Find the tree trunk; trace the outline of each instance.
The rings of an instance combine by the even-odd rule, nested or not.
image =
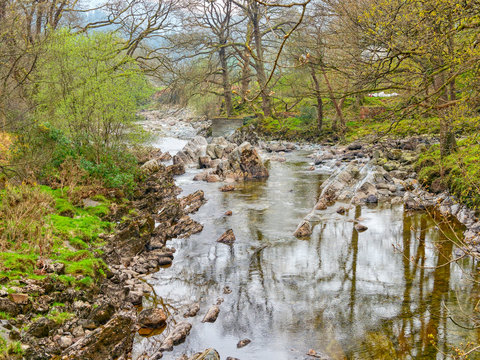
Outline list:
[[[345,130],[345,121],[342,110],[337,101],[334,95],[333,89],[331,85],[325,70],[323,66],[322,65],[321,69],[326,83],[330,98],[333,104],[337,114],[337,116],[340,121],[340,128],[338,129],[340,134],[343,135],[343,134]],[[337,121],[335,120],[333,124],[332,129],[337,132]]]
[[[227,117],[230,117],[232,113],[232,97],[231,86],[229,76],[227,58],[225,47],[221,46],[219,50],[219,56],[222,74],[222,84],[224,92],[225,108]],[[221,39],[221,44],[225,44],[227,42]]]
[[[323,124],[323,103],[321,95],[319,82],[313,66],[311,66],[311,74],[314,85],[315,94],[317,102],[317,128],[319,132],[322,130]]]
[[[264,115],[268,117],[272,115],[270,91],[267,84],[267,78],[265,70],[264,59],[264,52],[262,40],[262,36],[260,27],[260,23],[259,16],[260,18],[259,4],[255,1],[251,1],[250,6],[250,14],[253,27],[253,35],[254,37],[256,54],[255,55],[255,66],[256,72],[261,94],[262,102],[262,108]]]

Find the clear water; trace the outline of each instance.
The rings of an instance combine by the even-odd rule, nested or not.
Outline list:
[[[451,237],[457,229],[437,223],[427,213],[405,213],[402,205],[352,208],[347,215],[338,215],[335,210],[341,203],[318,213],[318,220],[310,240],[298,240],[292,235],[300,220],[311,210],[319,193],[319,187],[328,175],[306,170],[309,166],[306,152],[299,151],[286,155],[287,163],[271,162],[269,180],[241,184],[235,192],[219,192],[220,184],[191,181],[197,170],[192,169],[176,179],[185,195],[202,188],[208,201],[193,217],[204,225],[204,231],[187,239],[173,239],[169,244],[177,249],[173,265],[154,274],[149,281],[170,316],[169,325],[164,333],[149,337],[137,337],[134,356],[139,359],[152,352],[175,322],[184,320],[182,315],[188,305],[198,301],[202,309],[197,317],[188,319],[194,327],[184,343],[165,353],[163,359],[173,359],[212,347],[220,353],[222,360],[229,356],[245,360],[269,360],[306,359],[309,348],[333,359],[377,359],[442,358],[447,345],[475,340],[480,333],[459,328],[447,316],[447,308],[458,322],[461,317],[460,306],[468,313],[478,299],[478,291],[468,276],[475,264],[466,258],[462,263],[447,264],[455,255],[455,247],[445,237]],[[224,298],[216,323],[200,323],[208,308],[220,297]],[[237,240],[232,247],[215,241],[228,228],[233,228]],[[359,218],[369,229],[362,233],[354,231],[353,218]],[[237,350],[236,343],[246,337],[253,341],[245,347]],[[231,294],[223,294],[224,285],[233,289]],[[234,214],[229,217],[223,215],[229,209]]]

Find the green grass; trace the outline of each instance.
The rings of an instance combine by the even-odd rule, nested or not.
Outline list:
[[[458,197],[461,202],[473,208],[480,209],[480,144],[476,139],[474,135],[458,142],[458,149],[457,151],[442,159],[440,155],[440,150],[438,146],[433,146],[425,153],[421,155],[416,165],[419,181],[427,187],[431,187],[434,182],[439,182],[449,189],[452,194]]]

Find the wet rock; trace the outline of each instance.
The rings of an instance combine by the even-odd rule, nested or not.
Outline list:
[[[187,322],[179,322],[172,330],[168,335],[163,341],[159,349],[161,352],[165,351],[169,351],[173,350],[173,346],[179,344],[183,342],[190,332],[192,325]]]
[[[213,305],[208,311],[204,317],[202,321],[203,323],[208,322],[212,323],[216,321],[217,318],[220,311],[220,309],[217,305]]]
[[[196,316],[200,309],[200,305],[197,303],[190,305],[186,311],[183,315],[183,317],[187,318],[188,317],[192,317]]]
[[[200,156],[199,159],[199,167],[202,168],[207,168],[211,167],[211,163],[212,161],[211,157],[207,155],[208,156]]]
[[[132,347],[135,322],[135,313],[131,311],[129,312],[122,312],[117,314],[109,321],[105,325],[94,330],[71,346],[62,353],[61,359],[74,359],[103,360],[110,359],[129,358],[129,353]]]
[[[226,360],[240,360],[240,359],[232,357],[227,357]]]
[[[336,211],[338,214],[343,215],[347,212],[347,209],[344,207],[339,207]]]
[[[168,162],[168,161],[172,160],[172,156],[169,152],[165,152],[167,153],[162,154],[159,159],[162,162]]]
[[[138,316],[138,324],[143,327],[148,328],[159,328],[163,327],[166,323],[167,317],[165,313],[162,309],[156,308],[142,310]]]
[[[312,234],[312,227],[309,221],[303,220],[299,225],[295,231],[294,234],[295,237],[300,238],[308,236]]]
[[[235,241],[236,239],[232,229],[228,229],[225,233],[221,235],[217,242],[223,243],[228,245],[232,245]]]
[[[270,158],[271,161],[282,162],[286,162],[286,158],[282,156],[274,156]]]
[[[220,360],[220,356],[216,350],[212,348],[208,349],[207,348],[204,352],[193,355],[189,360]]]
[[[232,216],[232,214],[233,214],[231,210],[227,210],[229,211],[226,211],[224,215],[227,216]]]
[[[223,290],[223,293],[226,294],[231,294],[232,292],[231,288],[229,286],[225,286]]]
[[[31,324],[27,332],[30,335],[35,337],[40,338],[48,336],[50,331],[53,330],[59,326],[51,319],[45,318],[47,317],[42,317],[37,320]]]
[[[251,343],[251,340],[247,338],[247,339],[240,340],[237,344],[237,348],[242,348]]]
[[[357,223],[354,227],[357,232],[362,232],[367,230],[369,228],[367,227],[366,226],[359,223]]]
[[[233,185],[226,185],[222,187],[219,189],[223,192],[228,192],[233,191],[235,190],[235,186]]]
[[[183,208],[185,213],[188,214],[196,212],[206,201],[203,190],[199,190],[185,197],[181,198],[179,203],[181,208]]]
[[[220,304],[224,302],[224,298],[221,297],[217,298],[216,306],[217,305],[222,305]]]

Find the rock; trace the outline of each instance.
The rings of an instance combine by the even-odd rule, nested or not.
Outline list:
[[[312,229],[311,225],[309,221],[303,220],[299,225],[295,231],[294,234],[295,237],[300,238],[308,236],[312,234]]]
[[[159,349],[161,352],[165,351],[169,351],[173,350],[173,346],[179,344],[184,341],[190,332],[192,325],[187,322],[180,322],[176,324],[176,325],[168,335],[163,341]]]
[[[223,192],[228,192],[233,191],[235,190],[235,186],[233,185],[226,185],[222,187],[219,189]]]
[[[193,355],[189,360],[220,360],[220,356],[216,350],[212,348],[210,348],[204,351],[204,352]]]
[[[226,211],[224,215],[227,216],[232,216],[232,214],[233,214],[231,210],[227,210],[229,211]]]
[[[89,319],[93,321],[95,324],[99,326],[105,324],[113,315],[115,311],[115,307],[112,303],[106,302],[102,303],[98,307],[94,308],[89,317]]]
[[[141,327],[152,328],[160,328],[166,325],[167,316],[163,310],[158,308],[152,308],[148,309],[142,310],[138,316],[138,323]]]
[[[59,326],[59,325],[56,324],[54,320],[46,318],[47,317],[42,317],[37,320],[33,323],[30,326],[27,332],[30,335],[35,337],[40,338],[48,336],[50,331],[53,330]]]
[[[378,199],[377,196],[372,194],[373,195],[369,195],[366,199],[366,203],[373,204],[378,203]]]
[[[206,181],[209,182],[217,182],[221,181],[221,179],[219,175],[215,174],[208,174],[206,177]]]
[[[172,156],[169,152],[165,152],[167,153],[162,154],[160,158],[158,159],[162,162],[167,162],[171,160],[172,160]]]
[[[220,309],[217,305],[213,305],[208,311],[204,317],[202,321],[202,323],[208,322],[212,323],[216,321],[217,318],[220,311]]]
[[[356,231],[361,232],[365,231],[369,228],[367,227],[366,226],[359,223],[354,226],[354,227]]]
[[[228,229],[225,233],[221,235],[217,242],[223,243],[228,245],[232,245],[235,241],[236,239],[232,229]]]
[[[347,148],[347,149],[352,151],[353,150],[358,150],[362,149],[362,145],[361,144],[353,143],[354,144],[350,144]]]
[[[346,213],[347,209],[344,207],[339,207],[336,211],[338,214],[343,215]]]
[[[236,148],[230,153],[228,158],[230,166],[234,173],[238,173],[242,175],[243,180],[260,179],[269,177],[269,172],[263,163],[254,147],[250,143],[246,142]]]
[[[397,170],[399,166],[398,162],[394,161],[389,161],[383,165],[383,167],[385,170],[390,172],[391,171]]]
[[[173,175],[181,175],[185,173],[185,167],[183,163],[177,163],[179,164],[174,164],[167,167],[166,170],[169,173]]]
[[[18,305],[24,305],[28,304],[28,295],[26,294],[18,293],[8,294],[9,299],[14,303]]]
[[[61,336],[59,340],[58,341],[59,346],[63,349],[67,348],[73,344],[73,338],[70,336]]]
[[[189,307],[183,315],[183,317],[187,318],[188,317],[192,317],[196,316],[198,312],[200,309],[200,305],[197,303],[190,305]]]
[[[270,158],[271,161],[282,162],[286,162],[286,158],[282,156],[274,156]]]
[[[240,359],[232,357],[227,357],[226,360],[240,360]]]
[[[121,312],[117,314],[109,321],[104,325],[94,330],[84,337],[72,345],[63,352],[61,359],[82,359],[95,360],[118,359],[127,359],[131,350],[133,342],[135,321],[135,311]]]
[[[143,172],[147,174],[151,174],[160,170],[160,165],[156,159],[151,159],[145,163],[140,167]],[[101,204],[99,202],[98,205],[94,205],[92,206],[97,206]],[[86,207],[85,204],[84,207]]]
[[[306,170],[310,171],[314,171],[315,170],[315,166],[311,166]]]
[[[223,293],[226,294],[231,294],[232,292],[231,288],[229,286],[225,286],[223,290]]]
[[[323,210],[327,209],[327,204],[325,200],[324,199],[320,199],[315,206],[315,210]]]
[[[211,167],[211,164],[212,160],[210,156],[206,155],[207,156],[200,156],[199,159],[199,167],[202,168],[207,168]]]
[[[247,339],[240,340],[237,344],[237,348],[241,348],[249,344],[250,342],[251,344],[251,340],[247,338]]]

